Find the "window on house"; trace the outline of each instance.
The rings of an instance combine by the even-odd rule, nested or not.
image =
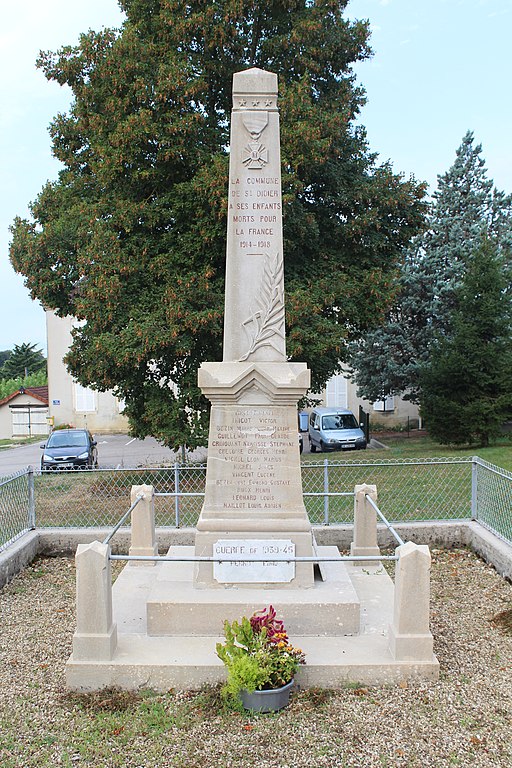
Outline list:
[[[83,386],[75,381],[74,385],[75,399],[75,410],[78,412],[92,412],[96,411],[96,392],[93,390]]]
[[[381,400],[373,402],[373,410],[380,412],[389,412],[393,411],[395,407],[394,402],[394,396],[389,396]]]
[[[328,380],[326,387],[326,407],[346,408],[348,407],[347,400],[347,380],[345,376],[341,374],[339,374]]]

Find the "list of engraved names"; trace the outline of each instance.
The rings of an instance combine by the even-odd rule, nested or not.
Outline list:
[[[291,485],[291,479],[282,470],[292,452],[299,450],[294,431],[285,409],[278,407],[245,407],[222,409],[221,413],[212,414],[212,422],[209,445],[211,453],[228,464],[230,472],[216,478],[215,485],[223,488],[223,508],[244,510],[257,509],[276,510],[286,506],[284,500]]]

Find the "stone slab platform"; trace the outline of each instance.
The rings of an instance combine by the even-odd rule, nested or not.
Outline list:
[[[289,635],[308,636],[333,636],[358,634],[360,627],[360,602],[349,576],[344,561],[329,563],[328,578],[324,582],[318,574],[314,587],[298,589],[280,585],[277,589],[272,586],[256,585],[232,586],[198,589],[193,587],[194,562],[165,562],[158,565],[154,581],[147,598],[147,634],[151,636],[176,636],[215,635],[222,632],[224,620],[232,621],[243,616],[251,616],[254,612],[272,604],[279,614],[286,617],[286,627]],[[170,547],[169,556],[193,556],[194,550],[190,547]],[[321,547],[321,556],[340,557],[336,547]],[[126,592],[130,591],[128,580],[131,574],[123,574],[122,582],[127,579]],[[118,588],[125,589],[121,583]]]
[[[213,635],[147,636],[146,602],[157,577],[158,567],[144,566],[126,567],[117,579],[113,592],[114,616],[118,631],[118,644],[113,660],[105,662],[74,661],[72,655],[67,665],[67,684],[70,689],[88,691],[114,686],[130,690],[147,687],[161,692],[173,688],[195,688],[225,680],[225,668],[215,654],[215,643],[223,640],[219,632]],[[307,662],[297,674],[297,685],[304,687],[316,686],[328,688],[342,687],[350,682],[368,685],[392,684],[405,680],[436,680],[439,673],[439,663],[434,655],[430,661],[420,663],[412,661],[396,662],[389,651],[388,628],[392,615],[394,585],[382,566],[374,565],[368,567],[348,566],[346,570],[360,603],[360,634],[355,636],[307,636],[290,633],[290,640],[305,651]]]

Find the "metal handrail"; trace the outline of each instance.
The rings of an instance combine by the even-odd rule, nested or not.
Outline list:
[[[365,494],[365,497],[381,519],[391,533],[399,544],[400,545],[404,545],[404,541],[397,532],[394,528],[385,517],[369,494]]]
[[[205,492],[187,492],[176,491],[172,492],[155,492],[154,497],[192,497],[205,496]],[[355,492],[327,492],[321,491],[319,492],[304,492],[301,494],[305,497],[315,497],[319,496],[323,497],[327,496],[330,497],[353,497]]]
[[[272,555],[265,557],[259,557],[255,558],[247,557],[238,557],[232,558],[208,556],[189,556],[147,555],[148,556],[116,555],[110,554],[109,559],[114,560],[152,562],[156,561],[161,562],[216,562],[214,563],[233,562],[282,562],[286,563],[297,562],[310,562],[315,563],[348,561],[352,562],[363,561],[376,561],[389,560],[394,561],[398,560],[398,555],[351,555],[332,557],[301,556],[295,557],[276,557]]]
[[[104,539],[103,544],[108,544],[116,533],[126,520],[127,518],[135,508],[140,501],[144,498],[144,494],[140,493],[136,497],[134,501],[129,508],[124,514],[108,536]]]

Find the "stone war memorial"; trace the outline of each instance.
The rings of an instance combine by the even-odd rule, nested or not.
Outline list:
[[[173,544],[165,556],[158,556],[154,511],[155,490],[150,486],[133,486],[131,502],[131,542],[127,562],[112,587],[110,540],[79,545],[77,552],[77,625],[67,669],[68,688],[89,691],[109,686],[166,690],[172,687],[192,688],[225,680],[225,668],[214,652],[226,619],[233,621],[271,604],[285,622],[292,642],[305,650],[306,662],[295,677],[298,686],[338,687],[350,682],[373,684],[412,679],[435,679],[439,673],[429,626],[429,589],[430,555],[428,547],[398,541],[394,582],[383,566],[377,538],[376,486],[358,485],[354,490],[354,533],[349,557],[342,558],[336,546],[318,546],[304,506],[297,429],[297,403],[308,390],[310,378],[306,364],[288,362],[286,352],[279,123],[277,74],[254,68],[234,74],[231,124],[223,361],[203,363],[198,373],[198,384],[211,403],[205,497],[192,545]]]

